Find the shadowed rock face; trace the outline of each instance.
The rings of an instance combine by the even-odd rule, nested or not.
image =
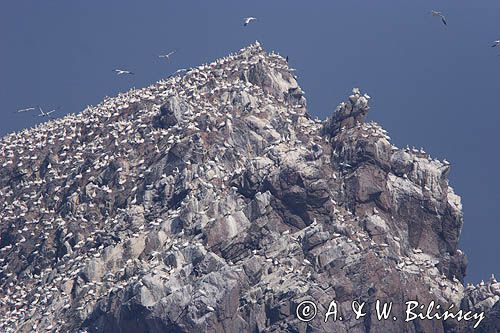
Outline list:
[[[171,77],[145,89],[132,90],[86,110],[3,138],[0,142],[0,331],[11,332],[382,332],[472,332],[471,323],[436,320],[404,321],[405,301],[416,300],[427,305],[433,300],[447,307],[452,304],[465,310],[484,311],[487,318],[480,325],[481,332],[495,332],[499,325],[500,284],[493,279],[480,285],[463,287],[467,259],[457,247],[463,221],[460,200],[448,184],[449,165],[419,150],[394,148],[384,130],[375,123],[365,123],[370,97],[356,89],[326,121],[312,120],[307,112],[305,96],[282,57],[264,52],[258,43],[233,55],[188,71],[185,75]],[[317,302],[319,316],[308,323],[298,321],[296,313],[297,306],[303,299]],[[376,320],[375,300],[393,302],[392,313],[401,320]],[[330,301],[336,300],[344,320],[323,322]],[[353,300],[366,303],[367,316],[355,320],[350,307]]]

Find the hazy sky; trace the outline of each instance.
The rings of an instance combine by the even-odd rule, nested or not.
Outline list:
[[[102,0],[71,1],[63,0],[17,0],[0,2],[0,135],[34,125],[40,119],[29,114],[16,114],[15,109],[39,104],[48,109],[61,106],[60,114],[80,111],[87,105],[97,104],[106,95],[111,96],[130,88],[147,86],[180,68],[199,65],[235,51],[258,39],[268,51],[274,50],[289,58],[291,66],[297,69],[300,85],[306,92],[310,113],[325,119],[356,85],[372,96],[370,118],[380,123],[389,133],[396,145],[422,147],[434,157],[447,159],[452,163],[451,184],[462,199],[465,221],[460,245],[469,257],[468,279],[477,282],[493,273],[500,275],[499,242],[500,164],[499,141],[500,108],[497,100],[500,96],[500,48],[491,48],[492,41],[500,38],[500,0],[408,1],[332,0],[316,1],[273,0],[154,1]],[[440,10],[447,16],[448,28],[428,12],[432,9]],[[117,77],[111,70],[122,67],[135,72],[134,77]],[[255,16],[260,20],[246,29],[241,25],[245,16]],[[162,62],[157,56],[172,50],[176,51],[170,63]]]

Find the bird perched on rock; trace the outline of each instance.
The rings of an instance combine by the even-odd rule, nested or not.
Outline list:
[[[441,20],[445,26],[447,26],[447,22],[445,17],[442,13],[438,11],[432,10],[431,13],[432,16],[436,17],[440,17],[441,19]]]

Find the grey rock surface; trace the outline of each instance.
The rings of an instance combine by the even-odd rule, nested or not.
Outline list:
[[[471,323],[437,320],[377,320],[374,309],[376,300],[393,301],[393,313],[402,317],[406,300],[416,300],[425,305],[432,301],[466,310],[483,311],[486,317],[477,330],[496,332],[500,326],[500,284],[493,279],[479,285],[463,287],[467,257],[457,248],[463,221],[460,200],[448,183],[449,163],[431,158],[425,151],[393,147],[386,132],[375,122],[365,122],[370,97],[356,89],[325,122],[310,117],[306,110],[306,97],[284,59],[275,53],[267,54],[257,42],[237,53],[161,81],[149,87],[120,94],[85,110],[0,139],[0,332],[471,332]],[[304,300],[316,301],[319,314],[325,314],[332,299],[338,303],[343,320],[324,322],[322,315],[307,323],[297,320],[297,305]],[[368,315],[356,320],[350,308],[353,300],[366,303]]]

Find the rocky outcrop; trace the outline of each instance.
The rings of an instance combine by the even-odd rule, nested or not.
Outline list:
[[[7,332],[353,332],[469,332],[474,322],[450,320],[421,320],[404,322],[405,300],[417,300],[422,304],[437,303],[470,311],[484,311],[485,317],[478,329],[491,333],[498,329],[498,283],[492,279],[486,284],[463,288],[467,260],[457,246],[463,221],[460,199],[448,184],[449,163],[434,159],[421,150],[396,148],[380,125],[365,122],[370,97],[356,89],[326,121],[313,120],[306,110],[306,98],[282,56],[265,53],[257,42],[233,55],[168,78],[148,88],[129,91],[82,112],[4,137],[0,143],[0,285],[0,330]],[[318,317],[308,322],[300,321],[297,314],[303,300],[317,303]],[[393,302],[392,312],[400,320],[377,320],[376,300]],[[323,321],[333,299],[344,319]],[[350,307],[353,301],[365,302],[366,316],[356,319]]]

